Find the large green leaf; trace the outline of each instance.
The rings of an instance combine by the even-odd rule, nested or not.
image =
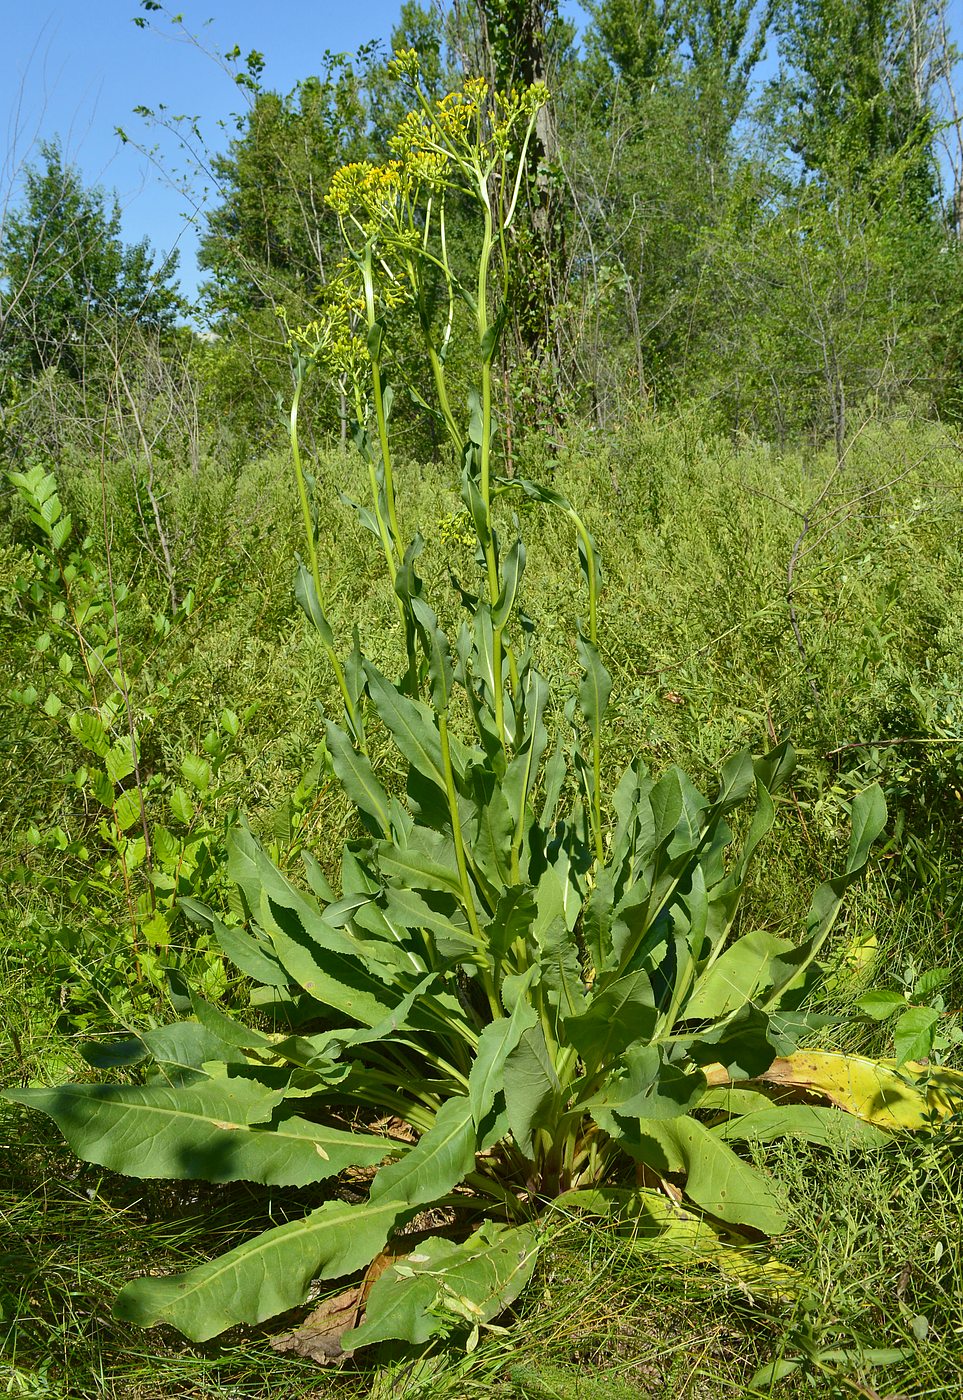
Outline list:
[[[612,678],[602,662],[596,646],[580,632],[577,638],[577,651],[583,671],[583,678],[579,688],[579,705],[592,733],[598,735],[601,731],[601,725],[607,709],[612,687]]]
[[[573,934],[577,913],[574,889],[564,869],[554,866],[544,870],[536,890],[536,915],[531,928],[531,938],[536,947],[544,985],[549,990],[551,1002],[561,1017],[580,1014],[586,1003],[586,992],[579,963],[577,942]]]
[[[503,579],[503,585],[498,599],[492,611],[493,626],[497,629],[504,629],[514,609],[519,586],[526,562],[526,550],[521,538],[514,540],[505,556],[501,571]]]
[[[731,1076],[744,1079],[752,1078],[766,1071],[785,1043],[785,1038],[777,1028],[772,1017],[763,1012],[754,1003],[748,1002],[738,1011],[705,1029],[693,1031],[685,1043],[688,1056],[694,1063],[704,1066],[719,1064],[724,1066]]]
[[[792,949],[794,945],[766,930],[758,929],[745,935],[726,949],[698,980],[682,1012],[687,1019],[716,1020],[738,1009],[752,999],[758,991],[772,985],[774,960]]]
[[[455,1324],[484,1325],[511,1304],[530,1280],[537,1256],[537,1239],[532,1226],[507,1227],[486,1223],[466,1241],[457,1244],[437,1236],[420,1243],[415,1250],[389,1267],[374,1284],[367,1300],[364,1323],[340,1339],[345,1347],[355,1348],[391,1339],[420,1344],[435,1335],[446,1333]]]
[[[593,1067],[614,1064],[623,1051],[636,1042],[647,1040],[655,1029],[657,1018],[651,982],[645,971],[640,969],[625,976],[593,996],[582,1014],[565,1018],[564,1025],[567,1038],[587,1063]]]
[[[239,1323],[255,1324],[304,1303],[313,1279],[334,1279],[364,1267],[382,1249],[400,1213],[398,1203],[391,1201],[357,1206],[331,1201],[302,1219],[271,1229],[212,1261],[181,1275],[139,1278],[123,1289],[115,1304],[115,1316],[142,1326],[170,1323],[194,1341],[204,1341]]]
[[[377,1025],[390,1014],[396,997],[359,957],[347,957],[323,950],[314,951],[300,924],[292,921],[289,925],[290,933],[278,926],[272,933],[272,940],[279,958],[292,979],[316,1000],[352,1020],[368,1026]],[[378,966],[376,959],[372,956],[371,965]]]
[[[327,748],[335,774],[346,795],[362,815],[369,819],[368,825],[380,834],[387,833],[390,827],[387,794],[375,775],[369,759],[357,751],[344,731],[329,720],[326,724]]]
[[[787,1301],[796,1299],[803,1290],[803,1278],[787,1267],[760,1254],[756,1241],[681,1205],[660,1192],[646,1189],[607,1188],[575,1190],[559,1197],[556,1204],[561,1209],[574,1208],[612,1219],[630,1238],[633,1246],[652,1260],[680,1267],[705,1264],[715,1266],[749,1293]]]
[[[704,1124],[689,1116],[662,1120],[629,1120],[613,1113],[596,1110],[593,1115],[604,1130],[610,1133],[630,1155],[661,1175],[685,1173],[685,1194],[699,1206],[717,1218],[737,1225],[746,1225],[770,1235],[781,1233],[787,1224],[785,1212],[772,1185],[764,1175],[744,1162]]]
[[[286,989],[291,979],[274,954],[273,948],[264,941],[256,939],[243,929],[225,924],[215,917],[212,923],[213,932],[221,949],[240,971],[257,982],[273,988]]]
[[[448,640],[438,624],[437,616],[428,604],[420,597],[412,596],[409,601],[428,661],[428,672],[433,708],[437,714],[447,714],[450,705],[453,681],[452,666]]]
[[[665,1060],[661,1047],[654,1045],[629,1047],[600,1092],[582,1106],[591,1111],[596,1107],[609,1107],[621,1116],[664,1119],[677,1117],[699,1106],[706,1089],[706,1078],[699,1070],[692,1072]]]
[[[247,1064],[247,1059],[241,1047],[225,1042],[220,1033],[196,1021],[188,1020],[157,1027],[141,1033],[139,1039],[156,1064],[162,1066],[164,1077],[170,1077],[178,1071],[200,1071],[205,1062],[239,1065]]]
[[[592,968],[598,973],[606,967],[611,953],[611,928],[614,909],[614,876],[611,868],[603,867],[597,872],[594,886],[589,893],[583,909],[582,932]]]
[[[371,970],[381,982],[390,981],[395,972],[411,970],[410,960],[393,938],[372,941],[358,936],[351,925],[350,916],[363,900],[357,897],[344,899],[328,909],[320,910],[316,902],[284,876],[263,850],[247,828],[239,825],[229,836],[229,872],[241,887],[258,922],[271,939],[277,956],[284,963],[287,955],[293,955],[297,966],[303,967],[303,954],[325,954],[322,967],[331,976],[348,966],[348,978],[356,978],[358,970]],[[383,995],[373,977],[370,984],[376,996]],[[298,982],[301,973],[288,969]],[[350,967],[353,959],[359,966]]]
[[[404,1158],[381,1169],[372,1183],[370,1197],[371,1205],[392,1201],[400,1208],[429,1204],[447,1193],[473,1170],[477,1141],[477,1132],[470,1099],[466,1096],[447,1099],[438,1111],[432,1126]]]
[[[872,1125],[837,1109],[805,1104],[770,1104],[733,1117],[712,1130],[723,1141],[744,1141],[769,1142],[785,1137],[794,1137],[836,1149],[852,1146],[881,1146],[890,1140],[887,1134]]]
[[[499,964],[514,944],[520,942],[523,947],[537,913],[535,901],[529,886],[516,885],[507,889],[500,895],[493,915],[484,931],[494,961]]]
[[[492,1107],[497,1093],[503,1088],[505,1062],[518,1045],[523,1034],[531,1030],[537,1023],[536,1012],[524,995],[520,994],[510,1017],[498,1019],[485,1028],[480,1037],[474,1062],[469,1076],[468,1091],[475,1123],[479,1128]],[[530,969],[527,975],[530,986],[535,969]],[[524,989],[520,984],[519,990],[522,994]]]
[[[396,1148],[381,1138],[335,1130],[294,1117],[268,1123],[283,1095],[249,1079],[214,1079],[185,1086],[67,1085],[59,1088],[13,1090],[9,1097],[48,1114],[57,1123],[74,1152],[83,1159],[134,1177],[225,1181],[249,1180],[272,1185],[302,1186],[337,1173],[349,1165],[375,1165]]]
[[[549,694],[548,685],[544,679],[533,667],[529,667],[520,679],[518,702],[521,707],[521,742],[516,745],[516,753],[509,763],[502,784],[502,789],[515,823],[523,826],[526,807],[534,787],[539,765],[548,742],[548,736],[543,717]]]
[[[190,993],[191,1007],[199,1023],[205,1026],[221,1040],[228,1045],[247,1050],[262,1050],[270,1047],[271,1041],[267,1034],[244,1025],[220,1009],[206,1002],[191,988]]]
[[[720,786],[712,805],[722,812],[728,812],[746,800],[755,788],[755,775],[751,756],[748,750],[743,750],[729,759],[724,763],[720,773]]]
[[[389,923],[403,929],[423,929],[429,932],[442,957],[463,958],[477,953],[477,945],[465,916],[454,900],[449,899],[445,908],[430,904],[415,890],[392,887],[385,891],[384,915]],[[442,905],[445,897],[440,895],[437,904]]]
[[[882,790],[878,784],[874,784],[857,795],[852,804],[851,815],[851,837],[847,865],[847,873],[861,871],[865,865],[872,845],[884,828],[887,820],[887,809]]]
[[[306,615],[328,648],[333,648],[335,643],[333,634],[321,601],[317,593],[312,575],[303,563],[299,561],[295,581],[295,597]]]
[[[506,1061],[503,1074],[503,1085],[509,1126],[518,1148],[529,1157],[534,1153],[533,1134],[537,1128],[547,1125],[555,1118],[561,1098],[561,1086],[549,1052],[543,1029],[538,1025],[524,1033]]]
[[[379,715],[405,759],[424,777],[428,777],[444,793],[446,788],[440,738],[434,714],[430,708],[401,694],[373,665],[366,661],[365,666],[369,693]]]
[[[467,773],[473,800],[474,812],[467,826],[469,851],[472,862],[490,883],[498,894],[512,883],[512,841],[514,833],[514,821],[502,788],[488,764],[472,764]]]
[[[378,867],[391,883],[414,890],[430,889],[446,891],[460,898],[462,889],[456,861],[454,844],[450,838],[424,827],[416,827],[403,846],[396,841],[385,841],[378,845]]]

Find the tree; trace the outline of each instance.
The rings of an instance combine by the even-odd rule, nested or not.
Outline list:
[[[8,216],[0,244],[0,356],[8,373],[27,379],[49,369],[59,369],[79,379],[89,353],[98,354],[99,339],[90,335],[91,324],[136,323],[159,330],[170,330],[183,304],[174,285],[176,254],[156,263],[147,238],[126,246],[122,240],[120,206],[99,188],[85,189],[80,171],[65,159],[57,142],[41,144],[42,164],[25,170],[23,205]]]
[[[776,0],[768,0],[760,7],[755,0],[687,0],[681,23],[685,46],[688,51],[688,73],[696,96],[701,128],[711,159],[718,161],[723,158],[734,127],[744,111],[752,76],[764,53],[767,35],[772,21]]]
[[[666,76],[676,61],[682,36],[683,0],[595,0],[586,6],[591,18],[586,40],[588,58],[598,76],[616,80],[634,97],[640,99],[653,90],[653,85]]]
[[[239,315],[289,302],[291,298],[310,300],[326,282],[341,252],[336,222],[323,203],[331,175],[342,163],[365,154],[365,115],[354,70],[342,56],[328,55],[323,73],[304,79],[287,95],[256,87],[250,111],[238,120],[239,136],[211,163],[223,199],[208,215],[198,261],[213,276],[203,289],[211,315]]]
[[[932,71],[921,60],[924,32],[931,21],[923,18],[918,0],[793,0],[782,9],[778,20],[783,66],[774,92],[786,141],[811,176],[827,183],[866,189],[876,203],[890,185],[887,164],[898,156],[903,166],[898,196],[922,217],[930,215],[939,184],[934,150],[935,128],[932,109]]]
[[[590,385],[593,411],[599,423],[622,405],[668,401],[692,390],[692,370],[712,320],[701,294],[708,234],[725,216],[734,165],[734,131],[745,106],[750,80],[764,47],[771,9],[743,0],[596,0],[586,38],[586,58],[578,79],[563,99],[563,163],[576,214],[571,239],[569,302],[575,309],[570,342],[574,385]]]
[[[827,199],[817,183],[799,184],[771,169],[747,169],[724,222],[712,235],[714,245],[707,259],[707,302],[718,309],[707,344],[706,379],[733,426],[782,442],[804,432],[816,440],[831,438],[841,462],[858,423],[939,391],[942,377],[940,335],[951,303],[958,304],[959,263],[952,250],[940,248],[926,227],[907,217],[893,197],[879,203],[866,191],[848,191]]]

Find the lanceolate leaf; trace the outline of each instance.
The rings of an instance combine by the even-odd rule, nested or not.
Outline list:
[[[795,1137],[832,1148],[880,1146],[887,1141],[887,1135],[872,1125],[834,1109],[806,1104],[773,1104],[732,1118],[713,1130],[717,1136],[726,1141],[770,1142],[784,1137]]]
[[[289,976],[274,955],[273,948],[258,940],[241,928],[226,925],[215,918],[212,926],[217,941],[225,955],[247,976],[258,982],[275,988],[286,989],[290,981]]]
[[[386,841],[381,844],[378,851],[378,865],[388,879],[401,886],[416,890],[427,888],[446,891],[460,898],[461,886],[456,861],[454,845],[451,839],[421,827],[403,847],[396,842]]]
[[[503,1085],[509,1126],[519,1150],[529,1156],[533,1154],[533,1130],[552,1122],[561,1099],[561,1087],[541,1026],[537,1025],[523,1034],[517,1046],[508,1057],[504,1066]]]
[[[314,953],[306,936],[294,937],[279,929],[272,935],[272,941],[290,977],[316,1000],[356,1022],[370,1026],[378,1025],[391,1011],[396,995],[357,958],[334,954],[321,949]],[[372,964],[377,967],[378,963],[372,958]]]
[[[847,873],[861,871],[865,865],[872,845],[884,828],[887,816],[886,803],[881,789],[877,783],[859,793],[853,802],[851,815],[852,827],[849,854],[847,864]]]
[[[220,1033],[196,1021],[189,1020],[158,1027],[141,1033],[140,1040],[156,1064],[162,1066],[164,1077],[172,1076],[177,1071],[199,1071],[205,1062],[215,1062],[225,1064],[243,1064],[247,1062],[241,1047],[225,1042]]]
[[[579,704],[591,731],[595,734],[600,733],[601,724],[607,709],[612,687],[612,679],[602,662],[597,649],[581,632],[577,639],[578,657],[585,673],[579,689]]]
[[[258,1178],[245,1154],[252,1126],[269,1120],[283,1095],[248,1080],[216,1080],[184,1086],[153,1084],[146,1086],[69,1084],[55,1089],[27,1089],[11,1091],[7,1097],[48,1114],[56,1122],[73,1150],[84,1159],[133,1176],[222,1181]]]
[[[365,671],[367,676],[369,693],[380,718],[390,732],[400,751],[410,764],[424,777],[429,777],[444,793],[446,789],[439,733],[431,710],[426,706],[403,695],[383,677],[373,665],[365,663]]]
[[[537,1256],[537,1238],[531,1226],[509,1228],[488,1223],[460,1245],[436,1236],[418,1245],[412,1253],[398,1260],[376,1281],[369,1295],[363,1325],[342,1337],[343,1344],[354,1348],[393,1338],[419,1344],[459,1323],[476,1326],[486,1323],[510,1305],[530,1280]]]
[[[327,747],[335,773],[346,794],[378,834],[386,834],[390,828],[388,813],[388,798],[382,786],[375,776],[368,758],[356,750],[343,730],[329,721],[326,726]]]
[[[217,1080],[185,1086],[68,1085],[61,1088],[14,1091],[18,1101],[47,1113],[57,1123],[73,1150],[83,1159],[134,1177],[226,1181],[247,1180],[267,1185],[301,1187],[335,1175],[349,1166],[373,1166],[399,1151],[398,1145],[375,1135],[355,1134],[282,1114],[271,1117],[282,1094],[246,1079]]]
[[[768,1179],[743,1161],[702,1123],[688,1116],[664,1120],[641,1120],[631,1124],[617,1115],[597,1115],[602,1127],[610,1132],[623,1122],[626,1128],[620,1140],[629,1153],[661,1175],[677,1172],[685,1173],[685,1193],[693,1202],[719,1219],[738,1225],[746,1225],[770,1235],[781,1233],[787,1223],[785,1213]]]
[[[492,624],[497,629],[504,628],[514,608],[518,589],[525,565],[526,555],[525,548],[521,540],[517,539],[507,552],[502,568],[503,584],[501,592],[492,612]]]
[[[963,1112],[963,1073],[943,1068],[926,1069],[920,1065],[904,1064],[898,1072],[893,1062],[878,1062],[861,1057],[828,1052],[804,1051],[775,1061],[760,1078],[767,1083],[820,1095],[843,1110],[886,1130],[918,1130],[950,1114]]]
[[[514,825],[502,785],[496,783],[490,771],[484,765],[473,765],[469,770],[475,812],[470,827],[470,849],[473,862],[499,892],[512,883],[511,849]]]
[[[433,1125],[402,1160],[381,1169],[371,1185],[370,1200],[372,1205],[390,1201],[395,1203],[398,1209],[428,1204],[446,1194],[473,1170],[477,1139],[477,1133],[470,1099],[466,1096],[448,1099],[438,1111]]]
[[[251,1050],[268,1048],[271,1043],[270,1038],[262,1032],[244,1025],[222,1011],[206,1002],[191,989],[190,997],[192,1010],[198,1021],[219,1037],[224,1043],[243,1049]]]
[[[335,644],[334,637],[320,600],[311,574],[304,564],[299,562],[295,582],[295,595],[298,602],[326,646],[333,648]]]
[[[475,1124],[479,1128],[492,1107],[497,1093],[503,1086],[504,1070],[507,1058],[516,1048],[523,1033],[532,1029],[537,1023],[537,1013],[524,996],[520,994],[510,1018],[499,1018],[481,1033],[475,1060],[469,1078],[468,1090]],[[529,985],[533,980],[535,969],[530,969],[528,975]]]
[[[759,990],[771,986],[773,978],[772,966],[775,959],[793,949],[793,944],[765,930],[753,930],[731,945],[698,980],[683,1013],[687,1019],[718,1019],[736,1010],[752,999]]]
[[[392,887],[386,892],[384,913],[387,920],[401,928],[427,930],[435,941],[437,947],[444,957],[465,957],[476,952],[474,940],[466,918],[460,909],[454,908],[454,901],[450,901],[451,908],[444,910],[430,906],[422,896],[413,890]]]
[[[237,1324],[259,1322],[304,1303],[313,1278],[334,1279],[364,1267],[382,1249],[401,1211],[396,1201],[351,1206],[335,1201],[324,1205],[304,1218],[271,1229],[220,1257],[185,1274],[137,1279],[122,1291],[115,1305],[116,1316],[144,1327],[170,1323],[194,1341],[204,1341]]]

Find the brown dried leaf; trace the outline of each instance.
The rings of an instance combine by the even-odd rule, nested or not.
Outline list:
[[[357,1285],[323,1302],[296,1328],[271,1340],[272,1348],[280,1352],[290,1352],[315,1361],[321,1365],[340,1364],[352,1355],[341,1348],[341,1337],[349,1330],[356,1326],[363,1306],[362,1295],[363,1285]]]
[[[291,1352],[316,1362],[320,1365],[338,1365],[350,1359],[353,1353],[341,1348],[341,1339],[346,1332],[358,1326],[363,1316],[366,1299],[373,1284],[388,1267],[404,1255],[387,1250],[375,1257],[360,1283],[322,1302],[294,1330],[271,1339],[271,1347],[278,1352]]]

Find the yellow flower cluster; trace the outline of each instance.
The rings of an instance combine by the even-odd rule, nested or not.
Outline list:
[[[484,78],[468,78],[461,88],[431,104],[421,87],[418,57],[413,50],[398,51],[390,66],[390,73],[409,82],[418,100],[416,106],[403,118],[389,143],[393,158],[381,166],[365,162],[346,165],[333,176],[326,200],[342,219],[352,220],[368,237],[414,249],[418,241],[420,222],[413,212],[423,195],[457,185],[477,189],[510,153],[520,129],[526,127],[549,98],[544,84],[493,94]]]
[[[429,251],[433,218],[444,202],[433,203],[436,194],[456,187],[487,200],[489,177],[500,165],[511,189],[510,165],[520,159],[526,131],[548,95],[543,85],[493,95],[483,78],[468,79],[460,89],[432,103],[422,88],[418,56],[412,49],[397,53],[389,68],[394,77],[406,80],[416,99],[415,108],[404,117],[390,143],[392,158],[381,164],[364,161],[346,164],[333,175],[325,201],[338,215],[351,255],[340,267],[337,278],[323,290],[318,318],[293,330],[286,321],[290,348],[352,385],[358,393],[369,369],[367,330],[372,320],[418,295],[416,270],[426,256],[452,281],[442,234],[439,250]]]
[[[460,510],[442,517],[437,521],[437,532],[442,543],[450,547],[454,546],[464,549],[473,549],[478,543],[476,534],[471,526],[471,518],[463,506]]]
[[[300,354],[338,379],[346,378],[352,385],[359,383],[366,372],[368,359],[365,335],[358,330],[365,310],[363,296],[349,266],[343,265],[339,270],[340,276],[322,292],[322,314],[302,325],[292,325],[284,307],[279,313],[287,331],[289,348]]]

